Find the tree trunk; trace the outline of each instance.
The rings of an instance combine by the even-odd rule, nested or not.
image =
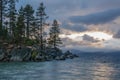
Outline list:
[[[1,29],[2,29],[3,19],[2,21],[3,16],[3,12],[2,14],[3,9],[2,4],[3,6],[3,0],[1,0],[0,7],[1,11],[0,16],[0,22],[1,20],[0,25]]]
[[[41,36],[40,35],[41,40],[40,38],[41,42],[40,43],[41,45],[41,50],[43,50],[43,32],[42,27],[43,29],[42,20],[43,20],[41,16],[41,23],[40,28],[41,26],[40,30]]]
[[[26,33],[28,39],[29,37],[29,20],[27,20],[27,31],[26,29],[27,33],[26,31],[27,35]]]

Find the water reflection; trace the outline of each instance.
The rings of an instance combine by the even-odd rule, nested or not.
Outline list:
[[[96,60],[89,60],[84,58],[84,59],[79,58],[79,59],[70,60],[64,61],[57,61],[37,63],[0,63],[0,80],[119,80],[120,76],[120,64],[116,64],[115,62],[103,63]]]
[[[96,64],[93,68],[94,72],[93,70],[93,76],[94,74],[93,79],[94,80],[110,80],[111,76],[114,72],[115,71],[113,67],[106,63],[96,63]]]

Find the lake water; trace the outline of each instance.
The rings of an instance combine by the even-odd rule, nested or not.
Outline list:
[[[119,80],[120,78],[120,55],[118,54],[113,55],[105,54],[100,55],[98,54],[91,54],[83,55],[83,54],[79,56],[81,57],[72,60],[60,61],[41,62],[18,62],[4,63],[0,63],[0,80]]]

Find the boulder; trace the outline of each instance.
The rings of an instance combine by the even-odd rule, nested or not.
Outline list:
[[[20,47],[22,48],[15,48],[11,51],[10,55],[11,53],[11,57],[10,60],[13,61],[29,61],[31,57],[31,52],[32,52],[30,48]]]
[[[73,54],[69,51],[66,51],[64,54],[65,57],[71,59],[72,59],[76,57],[79,57],[75,54]]]
[[[5,51],[2,49],[0,49],[0,61],[2,61],[4,57]]]
[[[0,61],[10,61],[10,57],[12,56],[8,55],[7,51],[4,49],[0,49]]]
[[[47,61],[46,57],[42,55],[38,55],[38,57],[37,55],[35,61]]]
[[[58,56],[54,59],[57,60],[65,60],[66,59],[64,55],[60,55],[62,56]]]

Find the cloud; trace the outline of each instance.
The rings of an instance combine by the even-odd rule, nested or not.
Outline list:
[[[83,16],[74,16],[70,17],[71,22],[74,23],[76,23],[89,24],[87,25],[92,24],[104,24],[110,22],[114,20],[118,17],[120,16],[120,9],[111,9],[113,10],[108,10],[103,12],[99,12],[87,15]]]
[[[64,45],[62,47],[65,49],[70,49],[71,48],[71,49],[77,49],[80,50],[81,49],[81,50],[86,50],[87,51],[88,50],[88,51],[91,50],[91,47],[93,50],[96,50],[96,48],[99,49],[103,48],[103,44],[98,42],[96,43],[95,42],[93,43],[94,42],[86,41],[87,40],[75,41],[69,38],[62,38],[63,43],[64,42]],[[87,47],[88,49],[86,50]],[[88,47],[89,47],[89,48]]]
[[[98,48],[99,46],[97,45],[102,45],[99,43],[103,42],[97,39],[94,39],[94,38],[90,36],[85,34],[86,35],[81,36],[81,38],[84,38],[80,40],[71,39],[68,37],[66,37],[62,38],[63,43],[64,41],[64,46],[68,45],[66,46],[70,45],[74,45],[73,46],[75,45],[84,46],[92,46],[96,47],[96,44]],[[75,39],[77,39],[80,37],[77,38]]]
[[[67,35],[69,35],[75,33],[87,31],[93,30],[92,31],[98,30],[99,31],[104,31],[114,35],[113,37],[117,39],[120,38],[120,31],[117,30],[120,30],[120,21],[118,17],[119,15],[120,17],[120,0],[20,0],[17,6],[17,10],[22,4],[24,6],[29,3],[30,4],[32,5],[35,10],[37,9],[41,1],[42,2],[43,2],[46,7],[45,13],[49,16],[49,19],[47,21],[49,22],[55,19],[59,20],[62,24],[60,27],[61,29],[61,33]],[[92,47],[94,51],[95,49],[96,51],[95,47],[100,47],[97,49],[100,49],[101,43],[106,44],[110,44],[108,43],[103,43],[103,42],[96,39],[88,35],[84,35],[83,38],[85,40],[79,41],[75,41],[71,39],[67,38],[63,40],[63,43],[72,48],[78,48],[82,50],[85,49],[83,50],[89,49],[90,51]],[[111,49],[112,46],[114,47],[117,46],[115,45],[120,46],[119,43],[113,44],[117,41],[110,41],[111,44],[106,47]],[[117,24],[114,24],[110,22],[115,22],[112,20],[117,20]],[[66,21],[70,19],[70,22]],[[118,20],[116,19],[117,17],[118,19]],[[76,39],[78,39],[77,37]],[[109,47],[110,45],[111,47]],[[88,48],[85,48],[86,47]]]
[[[83,32],[88,30],[89,29],[85,26],[80,24],[74,24],[66,21],[66,23],[65,21],[62,25],[62,27],[68,30],[71,30],[77,32]]]
[[[86,34],[82,36],[84,41],[89,41],[87,42],[96,43],[101,41],[97,39],[95,39],[92,37]]]
[[[120,29],[118,32],[114,34],[113,38],[120,38]]]

